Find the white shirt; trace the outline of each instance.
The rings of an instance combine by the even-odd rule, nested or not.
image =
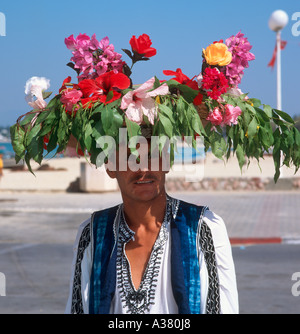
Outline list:
[[[231,248],[225,225],[221,217],[211,211],[206,210],[204,214],[202,223],[210,232],[214,248],[216,267],[219,285],[220,313],[239,313],[238,296],[235,271]],[[163,246],[160,252],[160,260],[157,276],[155,278],[154,296],[142,301],[137,300],[136,307],[140,307],[145,313],[154,314],[174,314],[179,312],[173,294],[171,284],[171,258],[170,254],[171,246],[171,241],[170,224],[164,221],[158,239],[163,238]],[[115,295],[111,304],[110,313],[117,314],[126,313],[132,311],[130,299],[138,290],[132,291],[133,286],[130,273],[130,266],[128,272],[128,276],[120,278],[122,275],[117,266],[117,281]],[[81,291],[83,312],[88,314],[89,308],[89,295],[90,279],[92,268],[92,242],[90,242],[84,251],[81,263]],[[201,313],[206,313],[208,300],[210,279],[209,274],[209,270],[203,249],[199,246],[198,257],[200,270],[201,292]],[[85,228],[91,223],[90,218],[80,225],[74,246],[74,255],[69,297],[66,308],[66,313],[71,313],[72,299],[72,293],[74,285],[74,275],[77,258],[78,247],[79,241]],[[148,282],[145,283],[145,290],[149,289],[153,278],[149,272]],[[142,303],[147,303],[147,308],[143,307]],[[130,232],[129,228],[126,223],[126,230]],[[125,282],[126,289],[124,289],[122,282]],[[155,256],[152,262],[155,262]]]

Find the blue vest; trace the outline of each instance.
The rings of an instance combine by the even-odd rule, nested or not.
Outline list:
[[[197,250],[199,246],[198,240],[199,234],[199,220],[205,208],[181,201],[177,213],[176,218],[171,220],[171,277],[173,294],[180,314],[200,314],[200,274]],[[111,302],[114,296],[116,285],[116,265],[117,249],[116,245],[117,239],[113,224],[118,210],[119,205],[111,208],[93,213],[92,221],[93,235],[93,263],[90,286],[90,296],[89,313],[94,314],[108,314],[110,309]]]

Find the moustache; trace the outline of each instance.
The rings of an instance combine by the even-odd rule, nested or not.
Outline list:
[[[157,178],[153,173],[149,172],[138,172],[130,178],[130,182],[144,181],[146,180],[151,181],[157,181]]]

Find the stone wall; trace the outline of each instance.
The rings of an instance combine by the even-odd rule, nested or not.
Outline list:
[[[263,178],[255,177],[251,178],[235,177],[227,177],[225,178],[204,178],[203,180],[196,182],[188,182],[183,178],[167,178],[166,186],[168,191],[199,191],[203,190],[208,191],[255,191],[260,190],[264,191],[273,190],[300,190],[300,177],[294,178],[283,178],[278,180],[276,184],[272,178]]]

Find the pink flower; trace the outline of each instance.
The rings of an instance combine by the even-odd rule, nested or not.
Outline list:
[[[215,108],[214,108],[213,112],[209,113],[208,117],[205,119],[209,121],[214,125],[217,126],[222,124],[223,120],[223,118],[222,113],[218,107],[217,107]]]
[[[68,49],[73,51],[77,48],[77,44],[75,39],[74,38],[73,34],[67,38],[65,38],[65,43]]]
[[[236,36],[232,36],[225,41],[229,51],[232,53],[232,60],[230,64],[226,66],[226,76],[228,79],[230,84],[236,86],[240,83],[242,78],[244,74],[244,68],[250,67],[249,66],[248,62],[255,59],[255,56],[250,51],[252,47],[248,41],[240,31]]]
[[[154,124],[154,120],[157,115],[157,109],[155,103],[154,97],[161,95],[166,95],[170,92],[167,84],[164,84],[154,90],[150,91],[153,87],[155,80],[154,76],[138,88],[134,90],[129,92],[123,96],[121,104],[121,109],[125,110],[126,115],[130,120],[140,124],[142,123],[144,114],[146,116],[151,124]]]
[[[73,106],[79,101],[82,96],[83,95],[81,91],[76,89],[71,88],[67,88],[69,89],[66,89],[62,92],[61,101],[65,106],[67,112],[71,113],[73,109]]]
[[[223,125],[229,125],[229,126],[238,124],[237,123],[237,119],[241,114],[242,112],[239,106],[235,107],[231,105],[227,104],[224,106],[222,105],[219,107],[214,108],[213,112],[209,113],[208,117],[205,119],[211,122],[214,126]]]
[[[85,50],[90,47],[91,41],[90,37],[85,34],[79,34],[76,39],[77,49],[81,49]]]
[[[231,126],[232,125],[236,125],[237,123],[237,118],[241,115],[242,111],[241,111],[240,107],[233,107],[232,105],[226,104],[225,107],[224,120],[223,118],[224,124]]]
[[[85,34],[79,34],[76,38],[72,35],[65,39],[65,43],[68,49],[72,51],[73,56],[71,60],[74,64],[74,68],[79,71],[78,80],[79,81],[86,79],[95,79],[96,77],[112,70],[117,73],[122,71],[124,63],[121,59],[122,55],[114,51],[114,47],[111,43],[110,45],[108,37],[104,37],[100,42],[96,39],[95,33],[91,38]]]

